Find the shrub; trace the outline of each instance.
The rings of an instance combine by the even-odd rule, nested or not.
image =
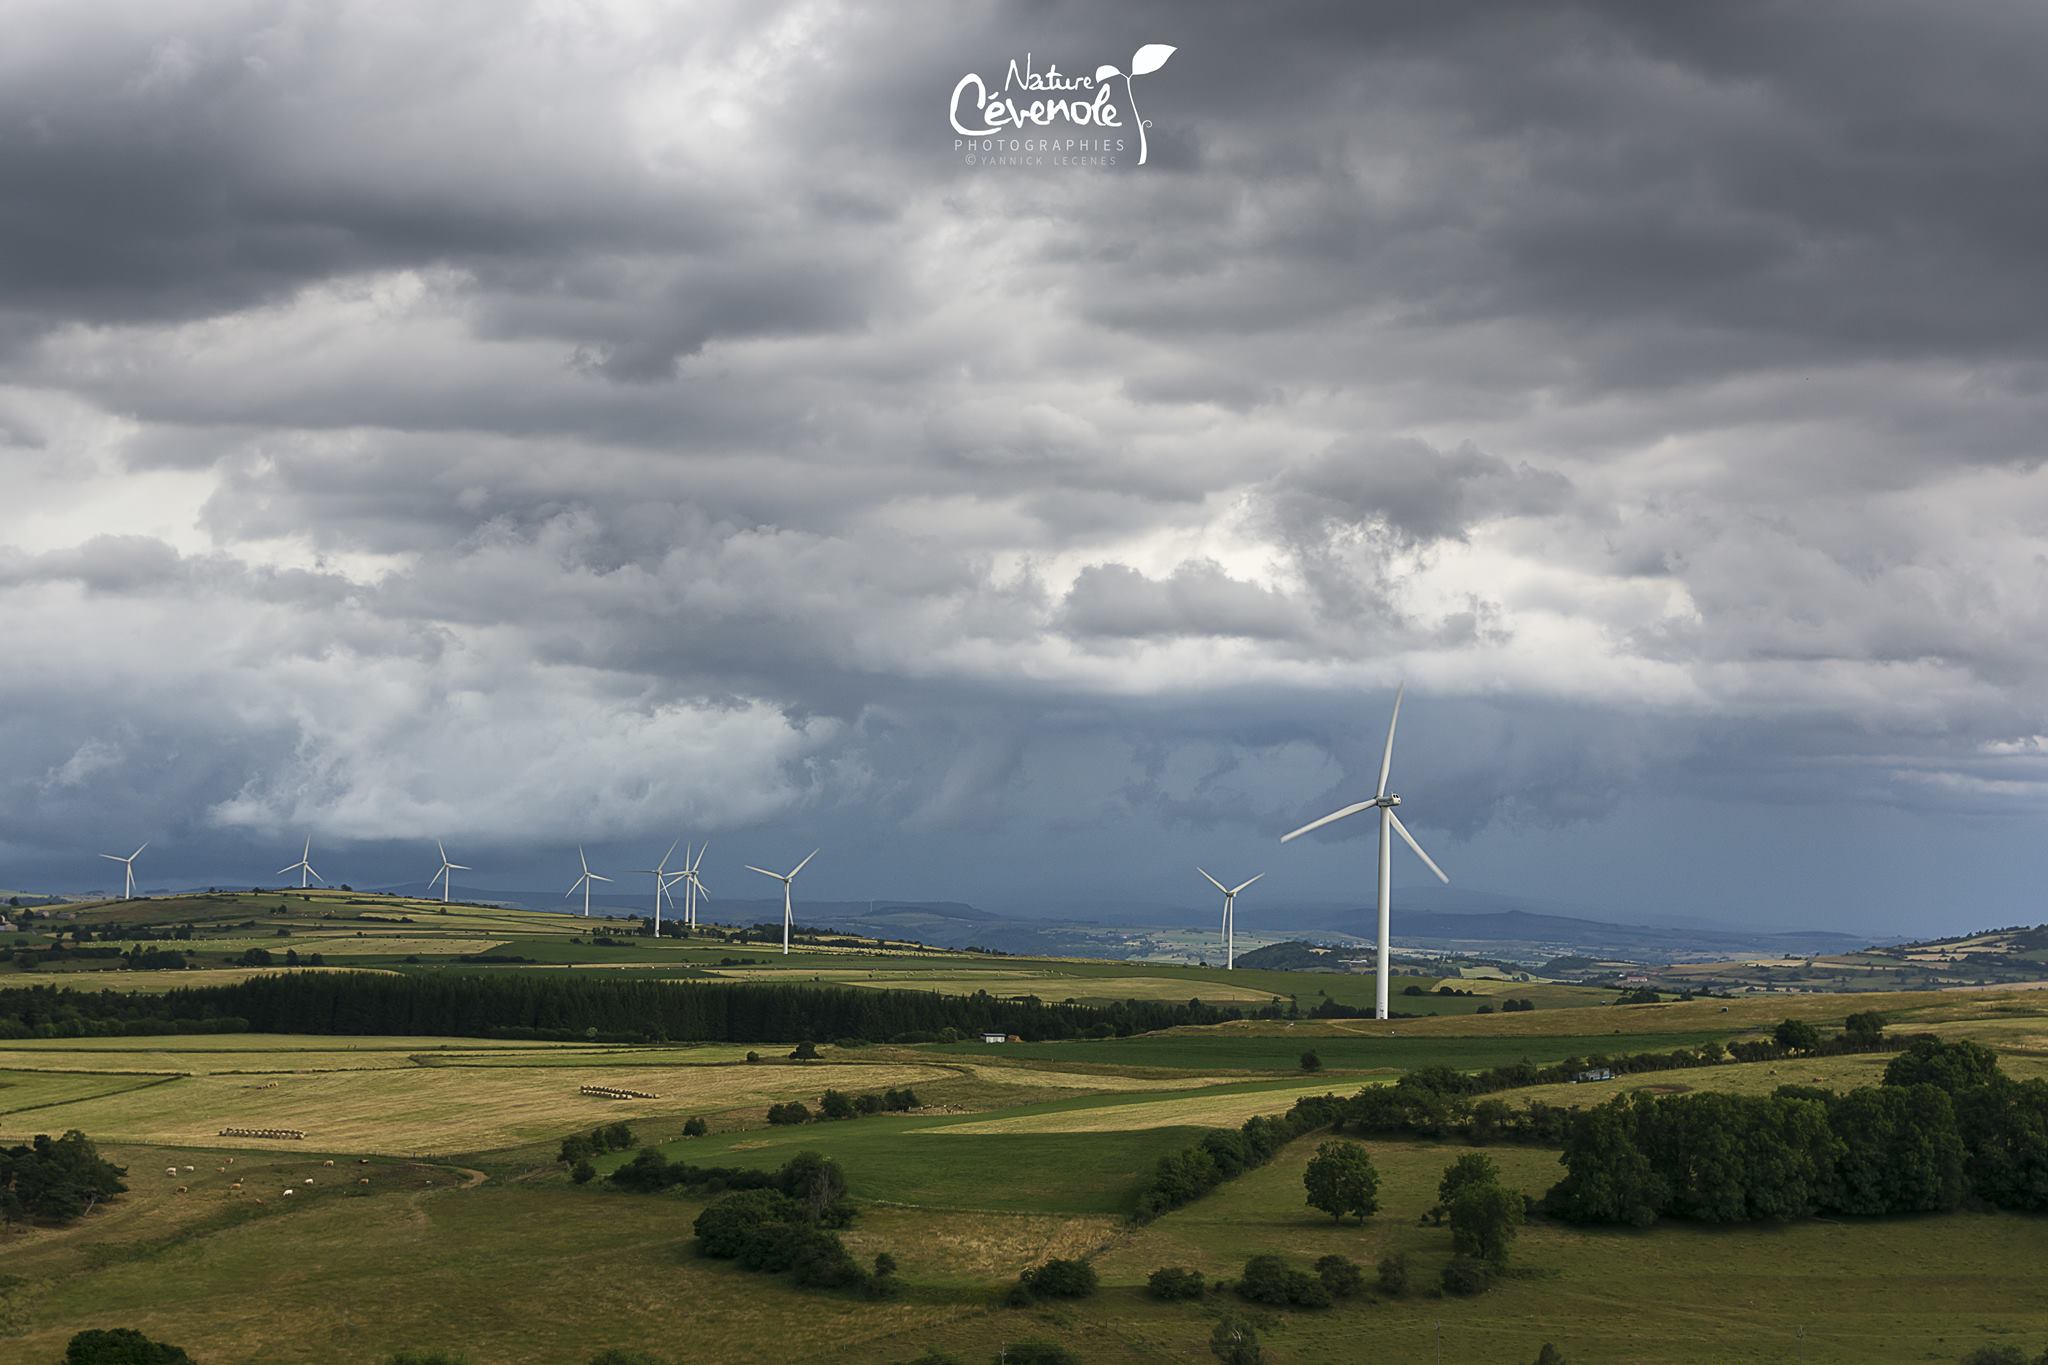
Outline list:
[[[556,1159],[559,1163],[572,1165],[594,1154],[596,1149],[588,1136],[583,1134],[572,1134],[562,1140]]]
[[[686,1138],[692,1138],[704,1136],[708,1133],[708,1124],[702,1117],[691,1117],[685,1123],[681,1135]]]
[[[1380,1291],[1391,1297],[1399,1297],[1405,1294],[1409,1283],[1409,1266],[1405,1254],[1396,1253],[1381,1259],[1377,1267],[1377,1280]]]
[[[1567,1365],[1564,1356],[1555,1346],[1546,1342],[1540,1349],[1533,1365]]]
[[[1305,1170],[1306,1203],[1338,1219],[1353,1213],[1361,1222],[1378,1208],[1376,1170],[1364,1148],[1352,1142],[1330,1141],[1321,1144]]]
[[[1319,1280],[1288,1264],[1278,1255],[1256,1255],[1247,1261],[1236,1286],[1237,1294],[1248,1301],[1265,1305],[1328,1308],[1332,1301],[1330,1293]]]
[[[1154,1298],[1164,1301],[1180,1301],[1200,1298],[1205,1290],[1205,1280],[1200,1271],[1182,1267],[1164,1267],[1151,1272],[1147,1282],[1148,1293]]]
[[[1478,1153],[1471,1153],[1460,1157],[1446,1169],[1438,1188],[1438,1203],[1448,1206],[1464,1188],[1476,1184],[1497,1184],[1499,1177],[1498,1168],[1489,1156]]]
[[[1262,1355],[1256,1333],[1251,1324],[1234,1314],[1225,1314],[1218,1323],[1210,1338],[1210,1352],[1226,1365],[1260,1365]]]
[[[726,1195],[709,1204],[696,1218],[693,1228],[700,1249],[705,1255],[721,1259],[731,1259],[739,1255],[753,1233],[765,1225],[787,1221],[794,1214],[794,1203],[785,1195],[775,1190],[751,1190]]]
[[[2018,1346],[2000,1343],[1981,1346],[1961,1358],[1961,1365],[2029,1365],[2026,1355]]]
[[[1945,1042],[1932,1038],[1920,1038],[1888,1064],[1882,1082],[1888,1086],[1932,1084],[1953,1094],[1959,1090],[1989,1083],[2001,1077],[1995,1052],[1983,1045],[1969,1041]]]
[[[838,1120],[849,1119],[855,1116],[855,1107],[852,1099],[844,1093],[835,1089],[827,1089],[820,1099],[820,1109],[821,1117],[828,1120]]]
[[[586,1365],[669,1365],[664,1360],[648,1353],[615,1349],[608,1349],[592,1357]]]
[[[1320,1281],[1333,1298],[1342,1299],[1354,1296],[1364,1287],[1364,1274],[1358,1264],[1341,1255],[1331,1254],[1319,1258],[1315,1263],[1315,1270]]]
[[[1802,1020],[1786,1019],[1773,1030],[1773,1041],[1781,1048],[1788,1052],[1811,1052],[1819,1048],[1822,1040],[1818,1030],[1814,1025]]]
[[[408,1350],[395,1353],[387,1359],[384,1365],[468,1365],[468,1358],[462,1355],[448,1352],[434,1351],[417,1352]]]
[[[74,1335],[68,1343],[62,1365],[191,1365],[191,1357],[180,1347],[152,1340],[133,1328],[87,1330]]]
[[[1460,1254],[1453,1257],[1442,1272],[1442,1286],[1446,1292],[1461,1296],[1476,1295],[1485,1291],[1492,1284],[1493,1270],[1487,1263],[1474,1257]]]
[[[805,1040],[800,1042],[789,1055],[790,1059],[797,1060],[817,1060],[820,1056],[816,1045],[813,1041]]]
[[[579,1185],[586,1184],[593,1179],[596,1173],[594,1166],[587,1160],[579,1160],[570,1172],[572,1180]]]
[[[1300,1058],[1299,1064],[1302,1071],[1310,1073],[1319,1072],[1322,1068],[1322,1063],[1317,1053],[1313,1050],[1303,1052]]]
[[[1022,1273],[1020,1279],[1035,1297],[1077,1299],[1091,1297],[1098,1291],[1099,1277],[1094,1267],[1086,1260],[1055,1258]]]
[[[798,1100],[771,1105],[767,1111],[767,1122],[772,1125],[798,1125],[811,1121],[810,1109]]]

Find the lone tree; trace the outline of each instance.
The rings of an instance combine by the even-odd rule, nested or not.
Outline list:
[[[1523,1205],[1519,1195],[1491,1180],[1463,1185],[1447,1204],[1454,1252],[1458,1255],[1471,1257],[1496,1270],[1504,1269],[1516,1230],[1523,1220]]]
[[[62,1365],[192,1365],[192,1358],[180,1347],[151,1340],[133,1328],[90,1330],[76,1334],[68,1343]]]
[[[1354,1214],[1361,1223],[1378,1209],[1378,1174],[1366,1150],[1358,1144],[1344,1141],[1329,1141],[1321,1144],[1305,1170],[1304,1181],[1307,1203],[1339,1220],[1347,1214]]]

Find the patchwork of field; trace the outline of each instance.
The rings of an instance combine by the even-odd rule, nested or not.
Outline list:
[[[948,994],[970,994],[980,991],[999,998],[1037,997],[1052,1002],[1075,1001],[1085,1003],[1128,1000],[1185,1001],[1194,995],[1211,1004],[1241,1004],[1256,1008],[1279,998],[1271,991],[1217,981],[1190,982],[1184,979],[1137,974],[1108,976],[1078,975],[1053,970],[948,974],[934,971],[834,968],[802,973],[804,979],[833,984],[882,989],[933,991]],[[789,974],[775,968],[721,968],[718,975],[742,979],[787,979]]]

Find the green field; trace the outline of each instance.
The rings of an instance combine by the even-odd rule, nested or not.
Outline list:
[[[2048,1222],[1990,1213],[1626,1232],[1534,1223],[1522,1232],[1508,1279],[1476,1300],[1431,1296],[1450,1236],[1423,1217],[1459,1144],[1372,1140],[1383,1207],[1366,1225],[1338,1225],[1304,1207],[1300,1174],[1320,1137],[1298,1139],[1271,1164],[1143,1226],[1130,1219],[1147,1172],[1205,1130],[1435,1065],[1467,1070],[1758,1037],[1787,1016],[1834,1028],[1851,1009],[1884,1008],[1896,1029],[1984,1041],[2013,1076],[2048,1076],[2048,991],[1775,995],[1621,1008],[1583,987],[1476,977],[1455,983],[1488,996],[1415,997],[1427,1019],[1256,1020],[1081,1042],[832,1046],[815,1063],[786,1060],[795,1039],[685,1045],[238,1034],[0,1040],[0,1137],[82,1128],[128,1166],[130,1191],[69,1228],[17,1228],[0,1237],[0,1360],[49,1365],[82,1327],[128,1325],[181,1344],[203,1365],[377,1365],[398,1348],[462,1350],[474,1365],[581,1365],[606,1346],[682,1361],[907,1361],[934,1347],[980,1365],[1008,1341],[1056,1339],[1088,1362],[1199,1362],[1226,1298],[1163,1305],[1142,1292],[1151,1269],[1182,1264],[1227,1279],[1251,1253],[1411,1257],[1417,1289],[1404,1299],[1359,1299],[1324,1312],[1257,1311],[1267,1361],[1527,1362],[1545,1340],[1584,1362],[1950,1361],[1990,1339],[2048,1348],[2048,1283],[2034,1271]],[[365,960],[394,971],[634,971],[686,978],[767,976],[882,988],[1034,995],[1047,1000],[1369,1001],[1368,978],[815,945],[785,961],[758,946],[699,941],[598,947],[579,918],[295,891],[101,907],[84,913],[118,925],[196,923],[192,945],[265,943],[370,945]],[[573,1185],[551,1156],[562,1135],[622,1118],[672,1158],[769,1170],[807,1149],[841,1161],[863,1213],[845,1239],[856,1256],[896,1256],[908,1288],[893,1302],[810,1292],[691,1253],[696,1198]],[[1584,1107],[1630,1090],[1767,1093],[1781,1084],[1874,1085],[1885,1053],[1656,1071],[1611,1082],[1533,1087],[1502,1097]],[[1055,1307],[997,1308],[994,1294],[1021,1269],[1051,1255],[1089,1256],[1104,1278],[1097,1298]],[[908,1085],[922,1102],[915,1111],[801,1126],[767,1126],[768,1103]],[[222,965],[186,972],[63,971],[47,981],[148,990],[247,974]],[[1562,1174],[1553,1149],[1489,1148],[1513,1185],[1538,1195]],[[303,1128],[304,1143],[217,1137],[222,1126]],[[611,1101],[579,1094],[591,1082],[651,1091],[653,1100]],[[480,942],[531,965],[457,963]],[[1532,1013],[1476,1013],[1501,994],[1537,1000]],[[710,1120],[707,1137],[680,1137],[689,1116]]]

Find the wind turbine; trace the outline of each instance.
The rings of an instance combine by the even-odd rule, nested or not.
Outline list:
[[[1283,843],[1369,808],[1379,810],[1379,835],[1377,876],[1378,898],[1377,984],[1376,1019],[1389,1018],[1390,899],[1391,833],[1399,835],[1439,880],[1447,884],[1448,876],[1426,853],[1394,812],[1402,798],[1387,791],[1395,729],[1405,686],[1398,688],[1374,799],[1343,807],[1281,837]]]
[[[1233,888],[1226,886],[1198,866],[1196,870],[1225,896],[1222,917],[1222,935],[1226,953],[1226,971],[1234,967],[1234,900],[1238,894],[1263,877],[1263,872]]]
[[[300,861],[278,870],[280,875],[296,870],[301,872],[301,889],[308,887],[308,878],[325,882],[310,866],[310,837],[307,838]]]
[[[685,887],[684,910],[684,921],[687,927],[694,930],[698,922],[697,906],[700,898],[709,900],[708,892],[698,874],[704,854],[708,849],[708,840],[706,845],[698,847],[693,857],[688,847],[685,848],[685,864],[682,869],[667,878],[667,886],[681,884]]]
[[[124,864],[124,884],[123,899],[132,899],[134,895],[134,883],[133,864],[140,854],[148,845],[147,841],[131,854],[124,857],[117,855],[102,854],[97,856]]]
[[[784,887],[783,954],[788,955],[790,951],[790,934],[793,915],[791,888],[792,881],[816,855],[819,850],[815,850],[786,875],[748,864],[747,869],[781,881]]]
[[[664,898],[667,894],[669,885],[667,863],[681,841],[679,837],[670,847],[654,868],[634,869],[636,873],[652,874],[655,878],[654,909],[654,932],[656,939],[660,937],[661,915]]]
[[[442,898],[445,905],[449,902],[452,885],[452,870],[472,870],[466,865],[455,864],[446,858],[445,846],[437,839],[437,848],[439,852],[441,863],[440,869],[429,882],[429,891],[432,891],[435,881],[442,882]]]
[[[579,861],[581,865],[581,875],[576,882],[565,894],[565,899],[573,896],[579,888],[583,893],[583,916],[588,917],[590,913],[590,894],[592,882],[611,882],[610,878],[596,874],[589,869],[583,848],[579,844]]]

